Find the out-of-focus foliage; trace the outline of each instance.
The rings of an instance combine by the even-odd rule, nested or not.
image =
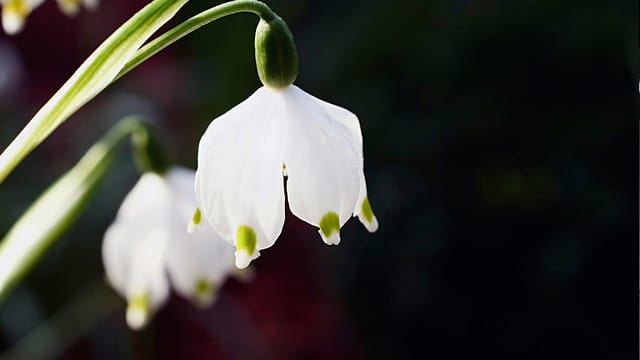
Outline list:
[[[291,1],[277,0],[268,3],[288,23],[298,46],[300,69],[297,82],[311,93],[355,112],[361,119],[370,199],[380,223],[380,230],[371,236],[353,219],[345,226],[340,247],[326,247],[312,228],[288,215],[282,237],[256,261],[256,277],[250,285],[232,282],[223,288],[217,305],[203,313],[176,296],[144,333],[135,335],[126,329],[122,307],[96,323],[80,340],[66,345],[65,359],[158,358],[408,358],[445,359],[490,355],[494,358],[626,358],[637,352],[637,208],[638,64],[637,3],[629,0],[580,2],[536,1]],[[197,141],[211,119],[243,100],[259,86],[253,55],[254,15],[236,15],[204,27],[132,72],[70,119],[0,186],[0,229],[6,229],[43,189],[70,166],[98,135],[124,114],[138,112],[156,120],[174,145],[174,157],[184,165],[195,166]],[[58,14],[53,1],[32,14],[24,32],[15,38],[0,37],[0,62],[17,70],[0,72],[0,144],[5,144],[96,45],[146,1],[111,0],[97,11],[70,20]],[[137,175],[131,161],[125,153],[76,226],[60,241],[0,309],[0,332],[5,350],[48,319],[89,284],[103,277],[99,251],[102,234]],[[191,0],[182,19],[211,4],[207,1]]]

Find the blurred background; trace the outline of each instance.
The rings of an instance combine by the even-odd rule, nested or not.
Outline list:
[[[347,108],[359,115],[364,139],[365,165],[371,202],[381,225],[378,233],[370,234],[354,219],[344,226],[340,247],[324,246],[314,228],[287,213],[283,236],[255,262],[256,279],[246,284],[230,278],[212,307],[202,311],[175,294],[145,330],[136,333],[125,327],[123,302],[105,282],[100,253],[102,236],[138,175],[125,145],[116,165],[73,228],[61,238],[0,307],[0,358],[113,359],[446,359],[489,356],[495,359],[621,359],[638,357],[638,78],[639,74],[638,5],[636,1],[467,0],[349,1],[271,0],[268,4],[288,23],[296,39],[301,62],[297,84],[316,97]],[[70,119],[20,165],[0,187],[0,231],[4,234],[40,192],[74,163],[115,121],[130,113],[144,114],[162,128],[178,163],[195,168],[198,139],[210,121],[246,98],[260,85],[254,66],[253,37],[257,18],[242,13],[210,24],[159,54],[115,84]],[[138,0],[104,0],[98,9],[69,19],[61,14],[53,0],[48,0],[29,17],[25,31],[12,38],[0,33],[0,144],[3,148],[96,46],[147,1]],[[171,24],[207,8],[213,2],[192,0]]]

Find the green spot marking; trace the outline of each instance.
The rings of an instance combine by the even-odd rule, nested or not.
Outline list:
[[[194,213],[192,219],[193,224],[198,225],[200,224],[202,219],[202,215],[200,209],[198,208],[196,208]]]
[[[326,237],[330,237],[333,232],[339,232],[340,228],[339,217],[337,213],[333,212],[328,212],[330,213],[325,214],[320,221],[319,225],[321,230]]]
[[[31,9],[28,3],[23,0],[10,0],[5,2],[4,1],[3,13],[12,13],[23,19],[30,13]]]
[[[143,293],[141,294],[135,295],[130,298],[128,302],[128,308],[131,309],[139,309],[143,310],[147,314],[149,310],[149,298],[148,293]]]
[[[213,292],[215,288],[214,284],[207,280],[208,279],[201,278],[201,279],[197,281],[195,289],[196,295],[199,298],[205,298],[209,296]]]
[[[245,250],[249,255],[253,255],[256,249],[257,241],[256,233],[250,226],[246,225],[242,225],[238,227],[236,235],[236,246],[238,251]]]
[[[365,197],[362,204],[361,209],[363,215],[366,221],[370,223],[373,221],[374,214],[367,196]]]

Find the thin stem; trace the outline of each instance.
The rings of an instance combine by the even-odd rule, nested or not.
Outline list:
[[[277,16],[267,5],[262,2],[253,0],[236,0],[221,4],[216,6],[197,15],[196,15],[156,38],[138,50],[134,56],[124,66],[114,80],[115,81],[154,55],[185,36],[198,29],[220,18],[237,13],[244,12],[254,13],[262,19],[266,21],[270,21]]]

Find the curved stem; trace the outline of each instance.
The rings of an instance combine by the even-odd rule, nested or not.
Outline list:
[[[156,38],[138,50],[133,57],[124,66],[113,81],[118,79],[154,55],[185,36],[198,29],[220,18],[237,13],[244,12],[249,12],[255,14],[265,21],[269,21],[277,16],[267,5],[262,2],[253,0],[236,0],[221,4],[216,6],[197,15],[196,15]]]

